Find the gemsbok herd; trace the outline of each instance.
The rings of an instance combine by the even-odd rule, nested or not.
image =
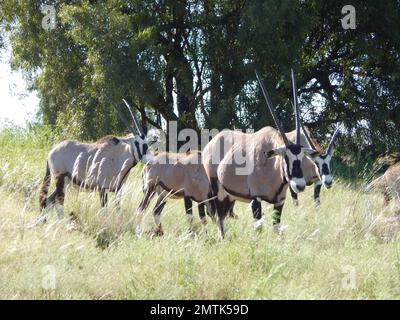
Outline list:
[[[184,153],[162,152],[156,154],[150,151],[147,139],[138,121],[127,102],[123,101],[132,118],[135,130],[130,124],[119,107],[114,106],[116,112],[131,134],[123,137],[107,136],[94,143],[89,144],[71,140],[66,140],[56,144],[48,154],[46,172],[40,193],[40,202],[41,214],[39,220],[45,222],[50,211],[55,206],[59,218],[63,218],[63,207],[66,188],[68,183],[82,189],[99,191],[101,206],[106,208],[108,192],[116,192],[116,204],[120,202],[122,190],[130,171],[138,162],[142,162],[143,198],[135,212],[140,215],[148,207],[153,196],[158,195],[153,211],[155,225],[154,230],[155,235],[162,235],[161,214],[167,200],[171,198],[183,198],[186,215],[190,226],[193,219],[192,201],[196,202],[202,224],[207,222],[206,213],[217,222],[220,237],[224,238],[224,219],[232,213],[235,201],[250,203],[256,229],[261,229],[263,225],[261,202],[265,201],[273,206],[272,220],[274,230],[279,231],[283,206],[289,189],[294,204],[298,206],[298,194],[304,191],[307,186],[314,184],[314,202],[317,207],[320,203],[320,195],[321,187],[331,188],[333,182],[330,164],[339,132],[339,128],[334,132],[326,150],[322,151],[318,142],[314,139],[310,129],[302,125],[299,106],[296,79],[292,69],[291,75],[295,129],[290,132],[285,132],[276,114],[274,105],[258,73],[256,77],[270,113],[277,129],[267,126],[253,133],[244,133],[233,130],[224,130],[215,135],[207,144],[202,151],[192,150]],[[55,181],[55,190],[48,196],[52,176]],[[400,156],[398,162],[386,175],[390,175],[391,171],[400,170]],[[385,175],[374,183],[382,183],[388,180]],[[398,197],[400,192],[400,182],[395,187]],[[389,200],[389,194],[385,194],[385,199]]]

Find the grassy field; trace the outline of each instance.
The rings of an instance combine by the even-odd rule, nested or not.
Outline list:
[[[362,183],[352,183],[336,180],[332,190],[323,190],[321,196],[322,205],[316,210],[311,202],[312,187],[298,197],[302,206],[294,207],[288,198],[283,213],[283,224],[288,226],[280,236],[272,231],[270,206],[263,204],[266,221],[264,231],[257,233],[253,229],[251,212],[247,205],[241,203],[235,208],[239,219],[227,219],[225,240],[219,241],[215,224],[210,221],[204,229],[196,216],[194,233],[189,234],[182,201],[170,200],[163,213],[162,220],[165,236],[161,238],[152,238],[145,234],[138,239],[134,231],[138,221],[134,213],[142,195],[139,170],[132,171],[120,212],[111,205],[106,215],[99,214],[99,194],[79,193],[71,188],[66,196],[65,213],[74,212],[79,218],[79,227],[69,231],[65,221],[59,221],[54,213],[46,225],[28,228],[29,222],[38,215],[38,191],[45,169],[46,156],[53,140],[43,133],[25,133],[18,130],[3,130],[0,136],[0,298],[5,299],[250,299],[400,299],[400,264],[399,223],[393,206],[382,208],[382,195],[362,192]],[[151,205],[142,222],[144,231],[152,228]]]

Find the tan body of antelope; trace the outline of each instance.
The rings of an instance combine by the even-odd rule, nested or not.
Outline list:
[[[181,153],[163,152],[156,155],[144,168],[142,172],[143,180],[143,189],[144,195],[143,199],[139,205],[138,211],[141,212],[147,208],[153,196],[157,193],[158,197],[153,212],[155,223],[155,232],[159,235],[164,234],[161,227],[160,216],[166,202],[170,198],[183,198],[187,217],[190,226],[193,218],[192,211],[192,201],[198,202],[198,209],[200,218],[203,224],[206,224],[205,207],[208,203],[210,195],[210,185],[203,166],[201,163],[201,152],[196,150],[186,153]]]
[[[397,154],[393,156],[392,155],[391,164],[384,174],[380,176],[374,180],[367,186],[367,190],[373,188],[383,193],[384,199],[384,204],[388,205],[391,200],[394,199],[398,200],[400,203],[400,154]]]
[[[256,222],[256,228],[262,227],[261,200],[266,201],[274,205],[274,228],[279,226],[287,189],[289,185],[297,193],[304,191],[306,184],[303,174],[302,165],[304,157],[311,157],[317,154],[316,150],[304,147],[300,143],[300,129],[301,125],[297,101],[297,90],[292,70],[292,81],[295,104],[296,126],[296,143],[290,143],[277,118],[271,100],[258,75],[257,77],[273,119],[279,131],[271,127],[266,127],[254,133],[241,133],[230,130],[225,130],[216,135],[207,145],[203,151],[203,163],[212,188],[212,195],[216,197],[215,202],[218,218],[218,226],[221,238],[224,234],[224,219],[231,208],[233,201],[237,200],[251,203],[253,215]],[[246,163],[254,164],[246,168]]]
[[[89,190],[96,190],[100,191],[101,204],[105,206],[107,202],[107,196],[108,192],[116,192],[119,199],[121,189],[126,180],[130,170],[134,166],[140,161],[146,162],[152,157],[147,153],[148,149],[146,138],[139,126],[135,117],[134,120],[138,131],[136,135],[133,133],[134,129],[129,125],[125,118],[121,118],[132,133],[125,137],[120,137],[108,136],[94,143],[88,144],[73,140],[66,140],[56,144],[48,154],[46,173],[43,182],[40,194],[40,207],[42,211],[45,210],[44,221],[52,206],[56,205],[57,213],[60,219],[63,217],[63,208],[66,186],[71,182],[80,189]],[[52,175],[55,179],[56,190],[47,198]],[[118,109],[119,116],[123,117]]]

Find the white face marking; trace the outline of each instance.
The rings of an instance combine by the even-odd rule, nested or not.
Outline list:
[[[318,169],[318,174],[320,177],[321,181],[325,187],[330,188],[332,183],[333,179],[330,173],[330,167],[331,155],[328,155],[324,158],[326,159],[323,159],[319,157],[315,158],[315,163],[317,164],[319,171]],[[328,168],[329,175],[322,174],[323,165],[325,164]]]
[[[286,155],[289,161],[289,170],[288,174],[289,176],[292,172],[293,168],[293,162],[299,158],[291,153],[293,152],[288,151],[287,150]]]
[[[150,164],[152,163],[154,158],[153,159],[153,155],[149,154],[144,154],[141,160],[141,161],[143,164],[147,164],[150,163]]]
[[[304,153],[302,150],[298,155],[294,155],[291,151],[287,150],[286,153],[286,155],[289,161],[289,170],[288,174],[291,174],[293,170],[293,164],[295,160],[299,160],[301,164],[304,158]]]
[[[156,226],[159,226],[161,224],[160,221],[160,215],[154,215],[154,219]]]
[[[295,193],[299,193],[304,191],[305,189],[306,183],[304,178],[292,178],[290,181],[290,185],[292,189]]]
[[[289,161],[289,172],[286,172],[286,168],[285,171],[285,175],[287,180],[288,180],[293,191],[297,193],[304,191],[306,184],[304,177],[301,178],[293,177],[290,180],[289,177],[293,172],[293,164],[295,160],[299,160],[301,165],[304,157],[304,153],[302,150],[298,155],[294,155],[291,151],[287,150],[286,155]]]
[[[330,188],[332,183],[332,179],[331,175],[322,175],[322,181],[325,187]]]

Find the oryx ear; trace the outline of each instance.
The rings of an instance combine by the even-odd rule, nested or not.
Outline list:
[[[305,155],[305,156],[309,157],[313,159],[320,155],[321,154],[317,151],[311,148],[302,148],[302,150]]]
[[[268,159],[277,156],[282,156],[284,155],[287,148],[285,147],[280,147],[275,149],[274,149],[264,153]]]

